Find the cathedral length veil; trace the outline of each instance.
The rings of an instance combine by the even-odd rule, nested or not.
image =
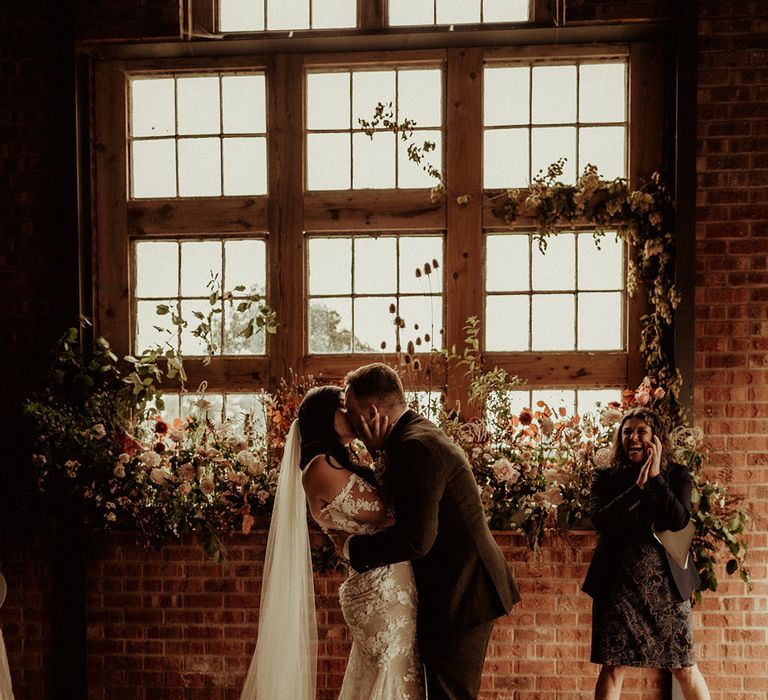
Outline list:
[[[298,421],[294,421],[288,433],[278,481],[264,564],[260,609],[258,640],[240,700],[314,700],[316,681],[317,629],[315,610],[313,579],[305,496],[301,482],[301,471],[299,467],[301,442]]]

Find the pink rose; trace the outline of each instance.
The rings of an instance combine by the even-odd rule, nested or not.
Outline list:
[[[647,390],[643,389],[635,392],[635,399],[639,405],[644,406],[649,403],[651,398],[650,394]]]
[[[208,495],[212,494],[215,489],[215,485],[213,481],[210,477],[205,477],[200,480],[200,489],[203,494]]]
[[[658,400],[662,399],[665,395],[665,391],[662,387],[658,387],[654,390],[653,394],[654,398]]]
[[[123,463],[117,462],[114,468],[113,473],[115,477],[120,478],[124,478],[126,474],[125,467]]]
[[[195,468],[191,463],[187,462],[181,465],[178,469],[178,476],[183,480],[188,482],[195,478]]]

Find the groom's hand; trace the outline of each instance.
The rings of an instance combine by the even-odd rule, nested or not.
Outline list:
[[[374,456],[381,450],[386,439],[391,429],[388,416],[382,416],[374,405],[374,416],[368,420],[365,416],[361,416],[361,437],[369,453]]]

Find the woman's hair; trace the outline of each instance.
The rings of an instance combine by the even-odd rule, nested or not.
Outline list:
[[[651,409],[643,407],[637,407],[627,411],[623,416],[616,430],[611,451],[611,467],[619,467],[627,464],[628,460],[624,452],[621,439],[622,431],[626,422],[632,419],[639,419],[646,423],[651,429],[652,435],[658,437],[662,447],[660,470],[666,469],[670,460],[671,452],[671,443],[666,425],[659,415]]]
[[[335,428],[335,413],[340,408],[343,391],[339,386],[329,385],[311,388],[304,397],[298,411],[298,420],[301,442],[300,469],[304,469],[314,457],[320,454],[333,457],[344,469],[356,473],[375,486],[372,470],[355,464],[350,457],[349,451],[341,442]]]
[[[397,372],[389,366],[382,363],[373,363],[358,368],[348,373],[345,379],[345,384],[351,388],[357,401],[362,403],[375,399],[379,405],[385,408],[390,408],[406,404],[402,382]]]

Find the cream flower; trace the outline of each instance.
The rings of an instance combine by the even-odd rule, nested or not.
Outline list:
[[[161,463],[161,456],[151,449],[142,453],[139,458],[146,468],[151,469],[159,467]]]

